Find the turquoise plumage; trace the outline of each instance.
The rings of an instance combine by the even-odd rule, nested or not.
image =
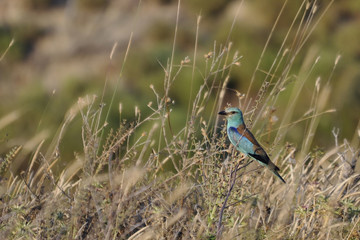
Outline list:
[[[276,176],[284,183],[286,183],[284,179],[280,175],[278,172],[280,170],[270,159],[265,151],[260,145],[255,138],[251,132],[247,129],[243,119],[243,115],[240,109],[232,107],[218,113],[221,115],[225,115],[227,119],[227,131],[228,137],[230,141],[236,148],[236,149],[245,154],[256,160],[257,162],[266,167]]]

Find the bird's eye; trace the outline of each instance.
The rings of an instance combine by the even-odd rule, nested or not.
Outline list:
[[[232,110],[231,114],[235,114],[237,112],[233,111]]]

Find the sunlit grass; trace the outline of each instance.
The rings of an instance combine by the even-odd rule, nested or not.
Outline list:
[[[335,110],[325,106],[333,89],[331,82],[331,74],[321,81],[317,79],[310,102],[301,100],[302,89],[319,58],[310,51],[305,59],[296,59],[316,22],[311,14],[316,10],[306,8],[305,3],[293,21],[301,19],[296,31],[292,24],[288,30],[297,32],[290,41],[294,43],[287,49],[281,46],[272,66],[268,70],[260,69],[262,56],[254,73],[253,82],[258,71],[266,72],[266,77],[254,100],[249,95],[251,84],[246,94],[227,88],[233,68],[241,67],[241,54],[233,50],[231,41],[223,45],[216,44],[205,56],[197,56],[195,42],[193,59],[187,58],[175,63],[176,31],[175,27],[174,48],[168,63],[160,66],[164,69],[163,88],[159,89],[150,84],[153,97],[147,106],[148,114],[130,102],[125,103],[134,108],[134,119],[122,120],[123,105],[119,103],[120,126],[109,130],[108,120],[111,106],[118,104],[114,101],[117,90],[112,91],[108,109],[103,102],[104,96],[83,96],[68,111],[47,149],[42,149],[43,142],[37,137],[29,140],[27,149],[33,149],[30,154],[23,155],[20,160],[30,164],[17,175],[8,170],[12,161],[18,157],[22,146],[14,146],[0,161],[1,198],[0,237],[6,239],[32,238],[39,239],[311,239],[356,239],[360,237],[360,175],[355,171],[358,158],[358,144],[339,140],[337,129],[328,129],[334,146],[326,150],[313,146],[312,141],[317,131],[320,119],[325,114],[334,114]],[[223,121],[217,117],[217,112],[228,104],[225,97],[230,92],[235,93],[235,103],[244,110],[246,121],[271,156],[272,161],[278,165],[287,184],[282,184],[267,171],[235,151],[228,142]],[[173,125],[177,103],[172,99],[171,91],[183,71],[190,71],[192,76],[200,71],[203,81],[197,89],[191,80],[194,96],[189,98],[184,124],[175,129]],[[77,117],[83,121],[80,129],[83,151],[75,153],[72,161],[62,158],[60,148],[68,127]],[[282,92],[289,92],[288,103],[283,115],[278,115],[275,108]],[[299,125],[303,128],[299,136],[300,144],[288,142],[287,135],[291,128]],[[18,110],[0,119],[0,129],[21,116]],[[300,106],[307,111],[298,119],[294,117],[294,110]],[[303,63],[301,69],[292,69],[295,59]],[[131,36],[124,58],[124,69],[132,41]],[[339,59],[335,58],[334,70]],[[360,137],[356,131],[354,139]]]

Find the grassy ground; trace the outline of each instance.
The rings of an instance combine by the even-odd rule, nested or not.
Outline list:
[[[336,110],[326,107],[332,91],[332,76],[341,57],[334,58],[334,69],[317,80],[310,101],[303,102],[302,95],[304,83],[308,81],[319,59],[310,50],[303,59],[298,57],[318,20],[313,17],[315,5],[303,5],[296,17],[297,25],[288,27],[292,37],[287,35],[279,49],[255,99],[248,98],[256,73],[265,71],[259,67],[263,60],[261,55],[246,95],[228,87],[232,69],[241,66],[241,55],[234,51],[230,41],[223,46],[214,44],[214,49],[201,58],[202,64],[192,59],[199,59],[196,43],[193,57],[184,59],[180,62],[174,62],[176,43],[176,25],[173,52],[164,69],[164,80],[162,90],[150,85],[155,101],[149,102],[146,116],[136,105],[134,120],[121,119],[123,106],[119,104],[120,127],[109,129],[107,122],[113,101],[108,102],[109,107],[102,103],[103,96],[85,96],[69,109],[51,143],[44,151],[42,140],[30,154],[21,156],[23,146],[15,146],[1,158],[0,175],[0,210],[0,235],[2,239],[347,239],[360,239],[360,217],[359,132],[355,132],[352,140],[339,140],[339,129],[328,129],[334,146],[326,150],[313,146],[313,138],[317,131],[321,117],[326,114],[335,114]],[[281,174],[288,184],[283,184],[268,171],[237,152],[229,146],[223,120],[218,118],[217,112],[227,105],[226,96],[230,92],[235,93],[237,106],[244,110],[246,122],[266,149],[272,160],[281,168]],[[179,129],[172,124],[176,119],[177,103],[172,99],[171,92],[183,71],[189,71],[192,78],[197,71],[201,71],[203,81],[199,87],[191,87],[186,119]],[[83,146],[82,152],[76,152],[74,161],[63,161],[60,150],[62,142],[70,124],[78,118],[82,120],[80,136]],[[14,174],[8,169],[20,155],[21,161],[29,163],[19,174]],[[287,135],[291,129],[300,126],[301,131],[297,133],[300,144],[288,142]],[[288,95],[282,115],[277,115],[276,108],[281,94]],[[0,128],[19,116],[16,111],[0,119]],[[300,107],[307,110],[298,118],[294,117],[294,110]],[[295,60],[301,62],[299,69],[293,69]],[[198,65],[205,67],[199,70]]]

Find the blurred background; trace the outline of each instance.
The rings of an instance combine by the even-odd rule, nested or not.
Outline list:
[[[114,87],[118,87],[109,121],[112,127],[118,126],[120,121],[119,102],[122,107],[121,118],[134,119],[135,105],[143,110],[143,117],[149,112],[148,103],[156,98],[149,87],[151,83],[159,92],[163,91],[164,69],[172,52],[178,2],[170,0],[146,0],[142,1],[126,0],[1,0],[0,8],[0,154],[15,145],[23,145],[33,151],[42,139],[51,139],[61,124],[67,111],[78,99],[86,94],[104,96],[103,102],[109,106]],[[358,129],[360,111],[360,0],[334,1],[319,23],[300,54],[300,61],[294,65],[300,67],[302,59],[311,51],[321,58],[300,95],[305,105],[297,107],[295,115],[300,118],[308,109],[317,76],[321,76],[323,85],[329,77],[337,56],[342,55],[331,79],[332,90],[330,99],[325,109],[335,108],[338,112],[322,116],[315,138],[315,146],[326,148],[335,144],[331,131],[334,127],[339,128],[339,140],[346,138],[351,140]],[[252,0],[248,1],[224,0],[204,0],[190,1],[182,0],[181,4],[174,63],[180,64],[181,60],[194,55],[197,16],[201,15],[198,39],[198,64],[200,68],[205,65],[204,55],[214,50],[214,42],[218,48],[226,43],[234,19],[235,23],[229,39],[233,44],[232,49],[242,56],[240,67],[233,69],[228,87],[243,93],[247,92],[251,78],[267,39],[283,5],[283,1]],[[188,104],[192,69],[188,68],[181,72],[169,94],[175,102],[173,116],[175,130],[183,127]],[[287,4],[273,35],[260,68],[269,69],[301,2]],[[75,151],[81,150],[81,119],[77,118],[68,128],[60,150],[65,157],[73,158]],[[266,74],[257,74],[248,97],[255,99]],[[287,104],[286,100],[280,101],[275,113],[280,119]],[[194,81],[194,92],[203,81],[201,74],[196,74]],[[320,10],[328,6],[330,0],[316,1]],[[302,142],[295,134],[288,137],[290,142]],[[132,36],[130,49],[124,65],[124,59],[130,37]],[[231,103],[231,93],[226,99]]]

